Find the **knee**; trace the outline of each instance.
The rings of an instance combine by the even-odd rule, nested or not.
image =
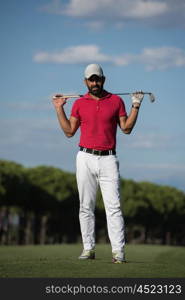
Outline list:
[[[86,217],[90,216],[94,216],[94,209],[90,207],[80,206],[80,208],[79,212],[80,216],[84,215],[82,216],[88,216]]]
[[[120,206],[116,207],[109,207],[106,211],[107,216],[114,217],[112,216],[117,217],[118,217],[122,216],[122,212]]]

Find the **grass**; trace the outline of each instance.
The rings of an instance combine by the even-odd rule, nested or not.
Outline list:
[[[45,278],[126,278],[176,278],[185,277],[185,248],[182,247],[151,245],[126,245],[126,257],[128,262],[125,264],[112,264],[111,259],[111,249],[109,245],[100,244],[96,246],[96,260],[81,261],[77,259],[82,249],[82,246],[78,244],[63,244],[59,245],[27,246],[0,246],[0,278],[36,278],[40,277]]]

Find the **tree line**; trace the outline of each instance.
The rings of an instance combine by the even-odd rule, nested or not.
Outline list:
[[[75,243],[81,241],[80,229],[78,216],[79,212],[79,201],[75,175],[52,166],[39,166],[31,168],[27,168],[22,165],[15,162],[4,160],[0,160],[0,244],[43,244],[66,243]],[[121,192],[121,204],[124,216],[126,228],[126,239],[128,243],[147,243],[160,244],[185,245],[185,193],[173,187],[167,186],[163,186],[148,182],[137,182],[121,178],[120,190]],[[95,214],[96,214],[96,236],[97,242],[108,242],[105,211],[100,191],[98,190]]]

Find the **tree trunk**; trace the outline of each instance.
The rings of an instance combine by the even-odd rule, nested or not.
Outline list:
[[[46,242],[46,236],[47,238],[46,234],[47,230],[47,226],[48,216],[42,216],[41,219],[41,227],[40,232],[39,243],[41,244],[45,244]]]
[[[148,236],[148,227],[145,227],[144,241],[145,244],[147,244]]]
[[[33,242],[32,227],[32,216],[29,216],[29,213],[26,218],[26,222],[25,233],[25,243],[26,245],[34,243]]]

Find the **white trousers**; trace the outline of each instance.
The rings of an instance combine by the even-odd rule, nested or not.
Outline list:
[[[77,155],[76,164],[76,172],[80,203],[79,215],[83,246],[85,250],[89,250],[95,247],[95,218],[94,211],[95,209],[96,195],[99,184],[101,191],[106,213],[108,233],[112,248],[112,252],[117,251],[123,251],[125,242],[124,235],[124,221],[120,205],[120,193],[119,189],[120,185],[119,164],[116,155],[99,156],[79,151]]]

